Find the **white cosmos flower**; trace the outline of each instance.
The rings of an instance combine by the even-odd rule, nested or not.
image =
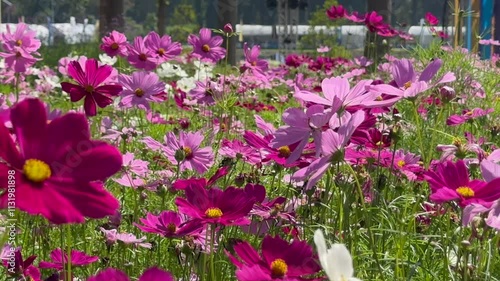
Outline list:
[[[99,57],[100,62],[106,65],[114,65],[117,61],[117,57],[111,57],[106,54],[100,54]]]
[[[330,281],[360,281],[362,280],[353,277],[354,270],[352,260],[350,253],[344,244],[333,244],[328,250],[322,230],[317,229],[314,235],[314,241],[316,245],[319,257],[320,263]]]

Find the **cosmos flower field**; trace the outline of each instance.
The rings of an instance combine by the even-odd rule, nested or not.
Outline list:
[[[222,31],[203,28],[180,43],[153,31],[143,37],[129,38],[116,30],[101,39],[99,58],[74,53],[59,59],[58,67],[52,68],[43,63],[50,53],[39,53],[40,42],[24,23],[1,35],[0,157],[2,280],[67,280],[112,281],[227,280],[252,281],[287,280],[500,280],[500,70],[497,56],[485,61],[461,48],[453,48],[438,40],[445,35],[436,33],[436,43],[427,49],[416,46],[397,56],[389,53],[375,61],[363,57],[347,58],[335,57],[328,46],[320,46],[313,54],[288,53],[283,63],[263,59],[258,45],[243,44],[244,58],[235,68],[228,65],[223,38],[236,35],[229,24]],[[326,13],[333,20],[344,18],[364,25],[379,36],[411,38],[387,25],[377,13],[351,14],[337,5]],[[430,29],[438,23],[436,17],[425,16]],[[480,44],[499,45],[499,41],[483,40]]]

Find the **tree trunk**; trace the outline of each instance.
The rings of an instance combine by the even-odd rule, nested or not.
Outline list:
[[[494,12],[495,23],[494,28],[494,39],[496,40],[500,40],[500,1],[496,1],[495,3]],[[495,46],[494,49],[494,53],[500,55],[500,46]]]
[[[110,32],[114,30],[124,32],[124,6],[123,0],[100,0],[100,12],[99,33],[101,38],[106,35]]]
[[[383,55],[387,53],[389,49],[389,44],[384,44],[384,39],[383,37],[369,31],[367,33],[365,41],[364,56],[371,59],[376,61],[382,59]],[[387,23],[391,23],[392,17],[391,9],[392,7],[392,0],[367,0],[368,4],[367,9],[368,12],[375,11],[384,17],[384,21]]]
[[[218,18],[218,28],[221,30],[226,23],[231,23],[234,29],[236,29],[236,25],[238,22],[238,0],[218,0],[217,6],[218,10],[217,12]],[[236,65],[236,60],[237,62],[236,56],[237,36],[232,36],[234,37],[229,38],[229,47],[227,51],[228,63],[232,65]],[[223,43],[226,44],[226,42]]]
[[[162,36],[165,34],[166,22],[166,11],[167,5],[166,0],[158,0],[157,20],[157,27],[158,33],[161,37]]]

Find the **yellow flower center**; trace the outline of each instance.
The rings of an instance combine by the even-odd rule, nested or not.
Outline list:
[[[92,93],[94,91],[94,87],[90,85],[86,85],[88,86],[85,86],[85,91],[89,93]]]
[[[222,217],[223,213],[219,208],[208,208],[205,213],[205,214],[208,218],[215,219]]]
[[[474,113],[471,111],[469,111],[465,113],[465,116],[470,116]]]
[[[382,101],[383,100],[382,96],[378,96],[374,99],[377,101]]]
[[[22,40],[20,39],[16,41],[16,45],[19,46],[23,45],[22,44]]]
[[[458,147],[460,147],[462,144],[463,143],[461,139],[459,138],[455,138],[457,137],[453,138],[452,144]]]
[[[458,194],[465,198],[469,198],[474,197],[475,193],[471,188],[466,186],[464,186],[457,188],[456,191]]]
[[[258,64],[256,63],[258,62],[255,61],[251,62],[252,67],[253,66],[256,66]]]
[[[376,144],[376,146],[381,147],[385,144],[381,141],[378,141]]]
[[[283,259],[275,259],[271,264],[271,268],[272,276],[275,277],[284,277],[288,270],[288,267],[286,263]]]
[[[411,87],[412,86],[412,82],[410,81],[409,81],[404,84],[404,88],[407,89]]]
[[[50,177],[51,175],[51,171],[49,165],[44,162],[40,160],[34,159],[27,159],[23,167],[23,172],[26,178],[31,181],[36,183],[40,183],[44,181]]]
[[[111,48],[112,50],[116,50],[120,47],[119,46],[116,42],[111,44]]]
[[[165,54],[165,50],[163,48],[159,48],[157,52],[160,56],[163,56]]]
[[[137,97],[141,97],[144,96],[145,93],[142,89],[138,88],[134,91],[134,93]]]
[[[291,150],[290,150],[289,146],[282,146],[278,148],[279,156],[284,158],[288,158],[291,154]]]
[[[399,160],[397,163],[398,167],[402,168],[403,167],[405,166],[406,162],[403,160]]]
[[[176,225],[172,223],[169,223],[167,226],[167,228],[168,232],[173,233],[175,233],[177,229]]]
[[[202,46],[202,50],[205,52],[209,52],[211,48],[210,47],[210,46],[206,44]]]
[[[193,156],[193,153],[191,148],[186,146],[182,148],[184,149],[183,150],[185,154],[185,158],[188,159]]]

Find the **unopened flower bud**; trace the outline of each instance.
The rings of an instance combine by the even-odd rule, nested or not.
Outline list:
[[[231,24],[232,23],[229,23],[225,24],[223,28],[224,32],[228,33],[229,34],[234,32],[233,28]]]

